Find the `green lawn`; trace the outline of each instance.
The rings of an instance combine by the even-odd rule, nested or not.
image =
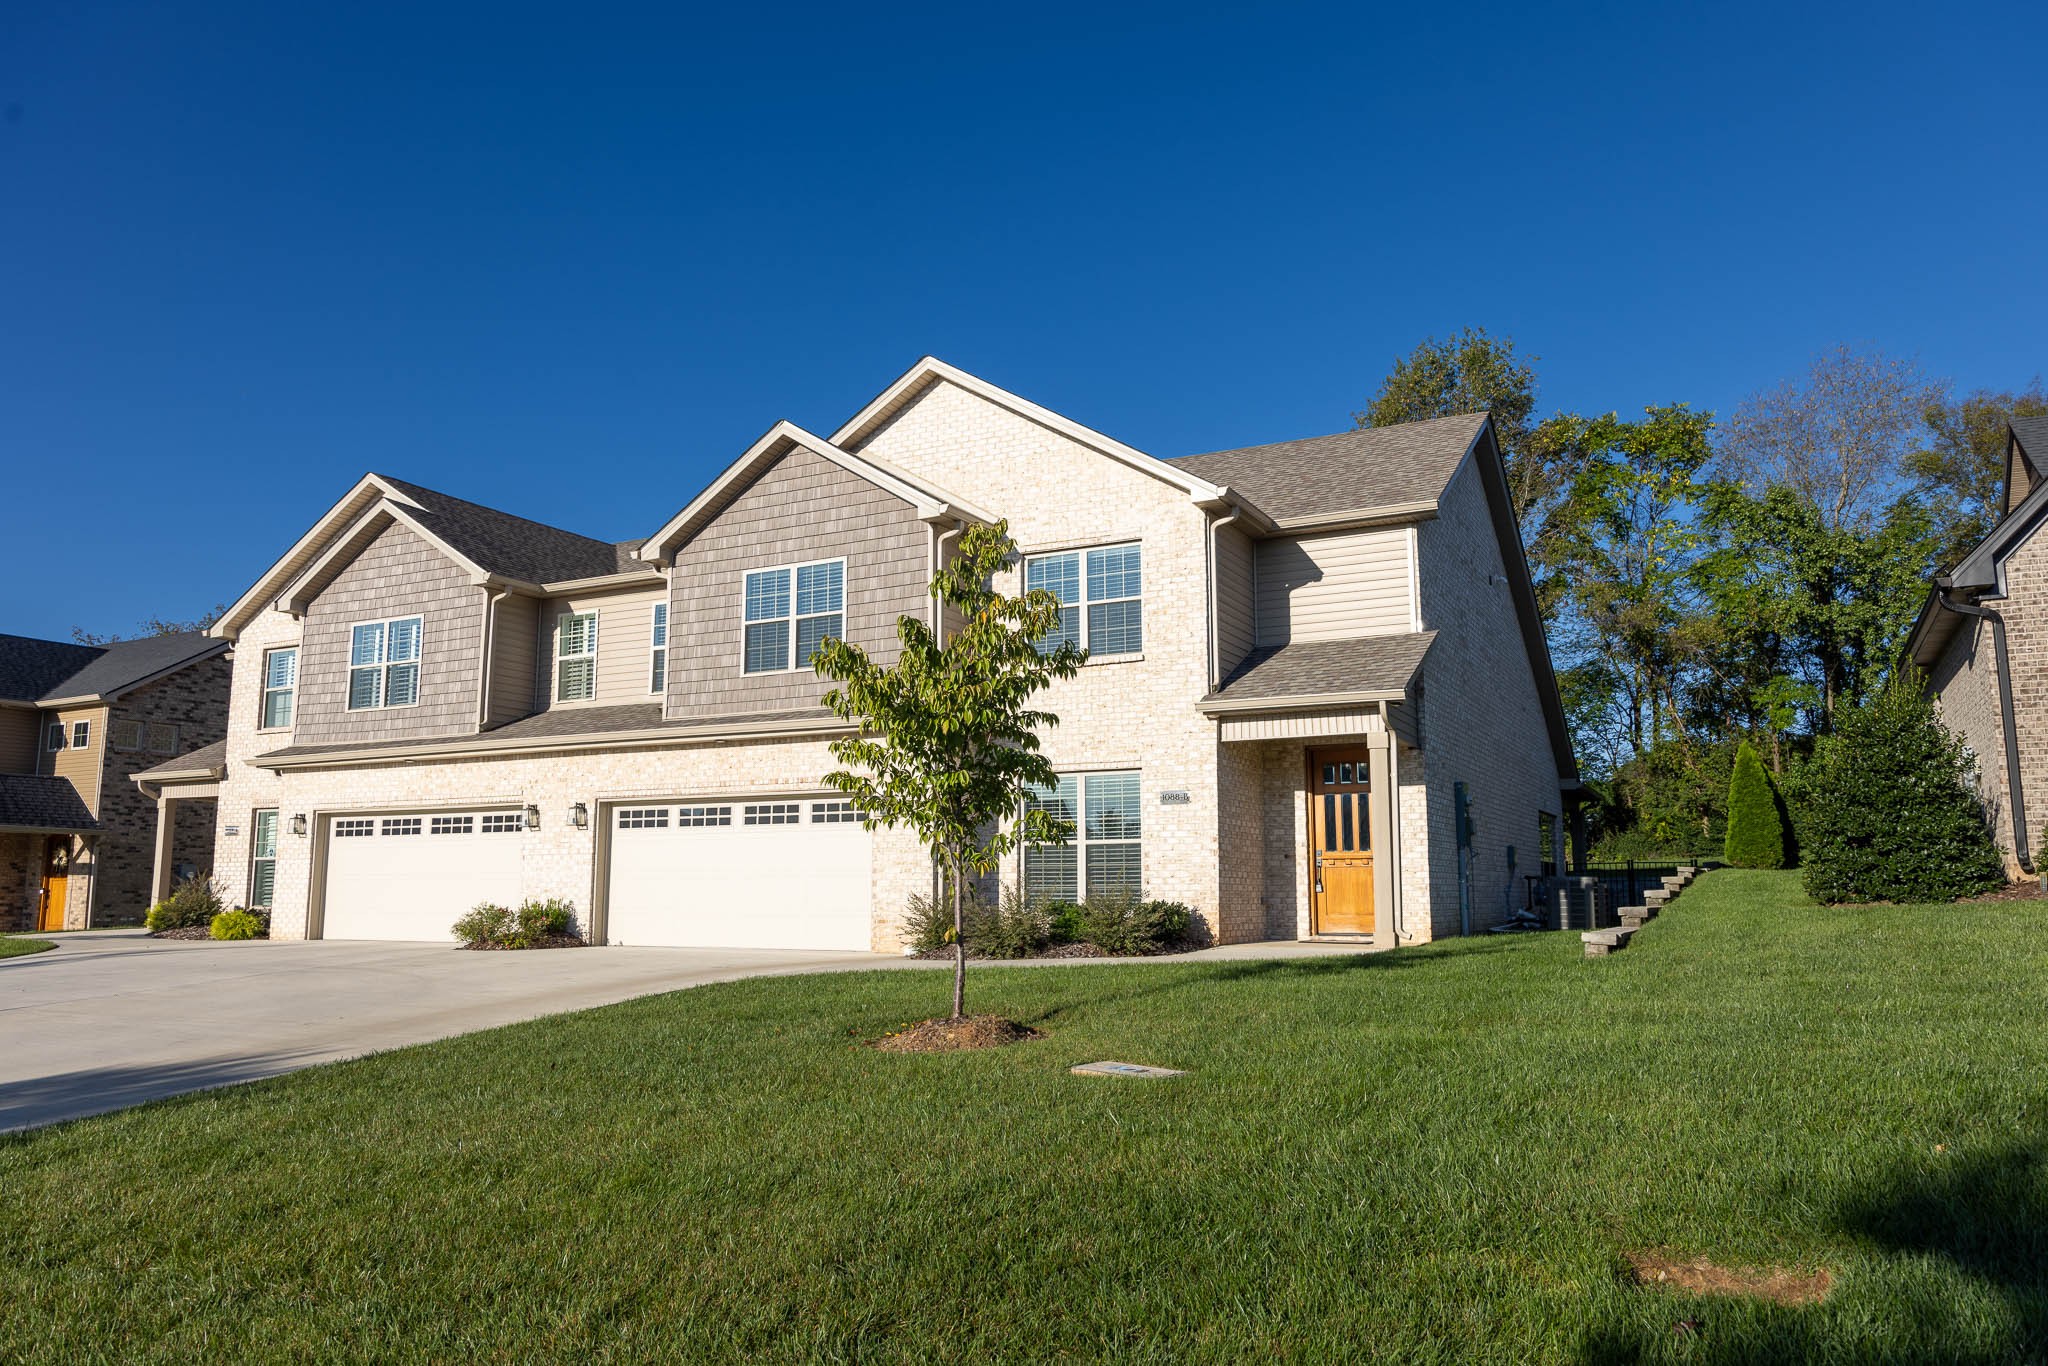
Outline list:
[[[55,944],[51,941],[7,935],[0,935],[0,959],[33,954],[56,948]]]
[[[1800,904],[1792,875],[1715,872],[1617,957],[1583,961],[1575,934],[1482,939],[1355,960],[981,970],[970,975],[970,1005],[1038,1023],[1048,1040],[976,1055],[880,1055],[857,1042],[943,1007],[945,974],[904,972],[749,981],[536,1022],[0,1142],[0,1359],[809,1360],[1532,1361],[2011,1360],[2048,1353],[2048,941],[2039,904],[1829,911]],[[1798,1309],[1632,1288],[1622,1256],[1647,1247],[1734,1264],[1827,1268],[1836,1286],[1825,1304]],[[1192,1068],[1167,1084],[1069,1077],[1068,1064],[1107,1057]]]

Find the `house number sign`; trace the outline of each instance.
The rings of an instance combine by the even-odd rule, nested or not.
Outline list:
[[[1160,794],[1160,805],[1185,805],[1190,804],[1191,799],[1189,791],[1183,790],[1162,790]]]

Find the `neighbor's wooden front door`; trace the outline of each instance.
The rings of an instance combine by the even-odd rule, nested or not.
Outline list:
[[[1371,849],[1369,811],[1370,752],[1363,746],[1310,751],[1310,830],[1312,931],[1318,934],[1371,934],[1375,930],[1373,853]]]
[[[69,837],[54,835],[47,838],[36,929],[46,931],[60,931],[64,929],[70,862],[70,842]]]

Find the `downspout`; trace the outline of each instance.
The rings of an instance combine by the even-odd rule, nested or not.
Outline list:
[[[1952,599],[1946,589],[1937,589],[1937,600],[1941,606],[1960,615],[1983,619],[1991,624],[1998,673],[2007,785],[2013,826],[2015,856],[2023,872],[2035,873],[2026,823],[2026,811],[2004,621],[1997,611],[1977,605],[1967,604]]]
[[[1220,531],[1241,519],[1241,512],[1234,507],[1225,516],[1209,519],[1205,546],[1207,565],[1208,592],[1209,692],[1221,684],[1219,606],[1218,600],[1220,587],[1218,546]]]
[[[486,585],[486,593],[478,700],[477,727],[480,734],[488,725],[490,711],[497,605],[511,593],[509,589],[492,589]]]

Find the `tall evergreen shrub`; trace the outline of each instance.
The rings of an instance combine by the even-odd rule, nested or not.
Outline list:
[[[1778,800],[1769,776],[1751,742],[1744,740],[1736,752],[1728,799],[1728,824],[1723,855],[1731,867],[1777,869],[1785,866],[1785,833]]]
[[[2003,868],[1974,789],[1974,767],[1961,742],[1941,724],[1916,675],[1908,671],[1863,705],[1838,717],[1837,733],[1824,742],[1814,763],[1802,847],[1805,885],[1809,895],[1822,902],[1948,902],[1995,887],[2003,881]]]

